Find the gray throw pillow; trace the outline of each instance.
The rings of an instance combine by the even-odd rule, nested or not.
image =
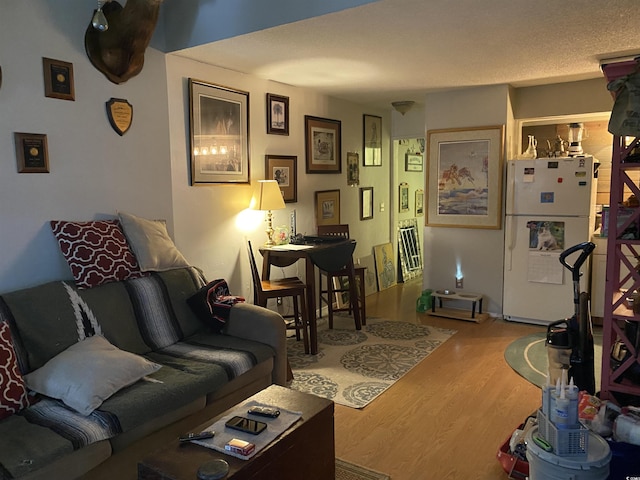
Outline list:
[[[118,214],[122,228],[129,244],[138,261],[141,271],[145,272],[152,271],[163,271],[190,266],[188,262],[176,247],[169,235],[164,220],[149,220],[125,213],[119,212]]]
[[[69,407],[84,415],[89,415],[108,398],[121,389],[160,369],[160,365],[135,354],[118,349],[101,336],[96,335],[87,338],[71,346],[50,360],[42,367],[24,376],[25,383],[29,389],[44,395],[61,400]]]

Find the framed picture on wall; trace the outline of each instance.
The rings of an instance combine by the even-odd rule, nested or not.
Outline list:
[[[71,63],[44,57],[43,58],[43,66],[45,93],[45,97],[75,101],[73,64]]]
[[[425,215],[424,214],[424,192],[422,189],[418,189],[415,193],[415,215],[416,217]]]
[[[347,186],[355,186],[359,184],[359,157],[358,153],[354,152],[347,152]]]
[[[412,172],[423,172],[423,157],[421,154],[409,153],[405,153],[405,171]]]
[[[305,115],[305,140],[306,162],[306,173],[341,173],[341,121],[316,117]]]
[[[363,166],[382,166],[382,118],[378,116],[363,114],[363,150],[364,154],[363,159]]]
[[[297,156],[265,155],[265,175],[267,180],[276,180],[282,193],[285,203],[293,203],[297,202]]]
[[[241,184],[250,182],[249,169],[249,93],[218,85],[211,84],[189,78],[191,184],[192,185],[203,185],[221,183],[232,183]]]
[[[316,225],[335,225],[340,224],[340,190],[327,190],[325,191],[319,191],[315,192]]]
[[[267,93],[267,134],[289,135],[289,97]]]
[[[17,131],[14,135],[15,146],[18,168],[18,173],[49,173],[49,164],[47,138],[46,134],[18,133]]]
[[[360,220],[368,220],[373,218],[373,187],[360,187]]]
[[[399,212],[403,213],[409,211],[409,185],[404,182],[399,185]]]
[[[427,209],[426,224],[430,226],[496,229],[501,229],[502,171],[504,143],[504,125],[444,130],[428,131]]]

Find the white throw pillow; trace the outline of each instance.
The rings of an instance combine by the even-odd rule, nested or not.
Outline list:
[[[141,271],[164,271],[189,266],[188,262],[176,247],[167,230],[165,220],[149,220],[119,211],[119,219],[126,238],[138,261]]]
[[[25,383],[29,389],[44,395],[61,400],[67,405],[83,415],[89,415],[108,398],[121,389],[160,369],[160,365],[135,354],[121,350],[110,343],[102,336],[94,335],[71,346],[50,360],[42,367],[24,376]]]

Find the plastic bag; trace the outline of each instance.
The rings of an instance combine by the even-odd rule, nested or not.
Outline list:
[[[640,136],[640,72],[636,71],[612,81],[608,83],[607,89],[616,93],[615,100],[608,126],[608,131],[614,135],[621,136]]]

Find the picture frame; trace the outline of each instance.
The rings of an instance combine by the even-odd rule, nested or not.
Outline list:
[[[284,136],[289,136],[289,97],[268,93],[266,94],[267,108],[267,134],[286,135]]]
[[[265,179],[277,181],[283,196],[285,203],[293,203],[297,202],[297,156],[271,155],[265,155]]]
[[[305,141],[306,163],[306,173],[341,173],[342,169],[341,158],[341,121],[305,115]]]
[[[398,196],[399,211],[400,213],[409,212],[409,186],[406,182],[402,182],[399,186],[399,198]]]
[[[368,220],[373,219],[374,210],[373,207],[373,187],[360,187],[360,220]]]
[[[73,68],[73,64],[64,61],[43,57],[44,88],[46,97],[66,100],[75,101],[75,94]]]
[[[373,115],[363,114],[363,166],[382,166],[382,117]]]
[[[359,154],[356,152],[347,152],[347,186],[354,186],[359,185]]]
[[[336,225],[340,224],[340,190],[326,190],[324,191],[315,191],[315,198],[316,225]]]
[[[405,171],[410,172],[423,172],[423,158],[422,154],[410,153],[405,153]]]
[[[378,285],[378,292],[389,288],[397,284],[396,269],[392,244],[389,242],[384,244],[376,245],[373,247],[374,251],[374,256],[376,269],[376,273]]]
[[[424,214],[424,191],[421,189],[417,189],[415,193],[415,215],[416,217],[423,216]]]
[[[500,229],[502,213],[502,174],[504,150],[504,125],[481,127],[438,130],[429,131],[427,148],[428,158],[427,176],[426,225],[437,227]]]
[[[218,184],[250,184],[249,111],[249,92],[244,91],[189,78],[190,150],[191,186]]]
[[[18,173],[49,173],[49,163],[47,138],[46,134],[38,134],[14,132],[14,138]]]

